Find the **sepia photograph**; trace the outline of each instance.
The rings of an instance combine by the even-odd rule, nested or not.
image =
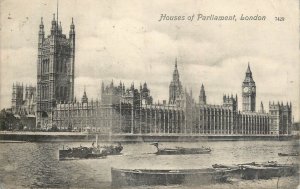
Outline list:
[[[151,1],[143,0],[82,0],[0,0],[0,189],[37,188],[164,189],[299,189],[300,125],[299,0],[228,0],[224,1],[212,0]]]

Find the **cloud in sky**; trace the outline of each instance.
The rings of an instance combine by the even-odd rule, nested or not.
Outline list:
[[[90,99],[99,97],[100,84],[102,80],[109,81],[113,79],[117,84],[121,79],[128,87],[134,80],[136,86],[146,81],[155,100],[168,99],[168,87],[174,67],[174,61],[177,56],[180,75],[183,83],[188,89],[193,88],[194,98],[198,98],[201,82],[205,85],[209,103],[221,103],[223,93],[236,93],[241,100],[241,84],[249,61],[257,87],[257,107],[262,100],[266,107],[269,100],[292,101],[294,114],[299,121],[299,82],[298,39],[298,1],[240,1],[232,0],[222,4],[217,1],[126,1],[101,1],[89,0],[85,1],[72,0],[68,1],[60,1],[59,14],[59,19],[62,23],[64,33],[68,34],[71,17],[74,17],[76,32],[76,46],[75,91],[77,98],[81,98],[85,85]],[[1,92],[0,108],[10,106],[11,88],[12,82],[19,81],[25,83],[36,83],[37,41],[40,17],[44,17],[45,31],[49,35],[52,14],[56,9],[56,2],[45,0],[30,0],[31,3],[14,0],[9,1],[1,1],[1,62],[0,66]],[[190,15],[199,13],[221,15],[254,15],[258,14],[267,16],[267,21],[263,22],[172,22],[168,21],[158,22],[161,14],[176,15]],[[285,22],[274,22],[274,16],[285,16]]]

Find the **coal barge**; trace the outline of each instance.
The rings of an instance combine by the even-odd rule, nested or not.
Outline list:
[[[202,169],[190,169],[168,170],[169,169],[163,170],[137,169],[121,169],[111,168],[112,184],[112,188],[119,188],[129,186],[138,186],[145,185],[149,186],[158,185],[169,185],[180,184],[197,185],[201,185],[210,184],[218,182],[225,182],[228,178],[226,170],[218,170],[210,168]]]

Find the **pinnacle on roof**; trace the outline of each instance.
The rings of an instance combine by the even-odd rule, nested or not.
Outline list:
[[[246,73],[251,73],[250,64],[248,61],[248,65]]]

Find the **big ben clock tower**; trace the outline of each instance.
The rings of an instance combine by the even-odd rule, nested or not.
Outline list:
[[[256,86],[252,76],[252,73],[250,69],[249,63],[248,62],[248,67],[247,69],[245,78],[242,85],[242,96],[243,100],[242,107],[243,112],[255,112],[256,100]]]

